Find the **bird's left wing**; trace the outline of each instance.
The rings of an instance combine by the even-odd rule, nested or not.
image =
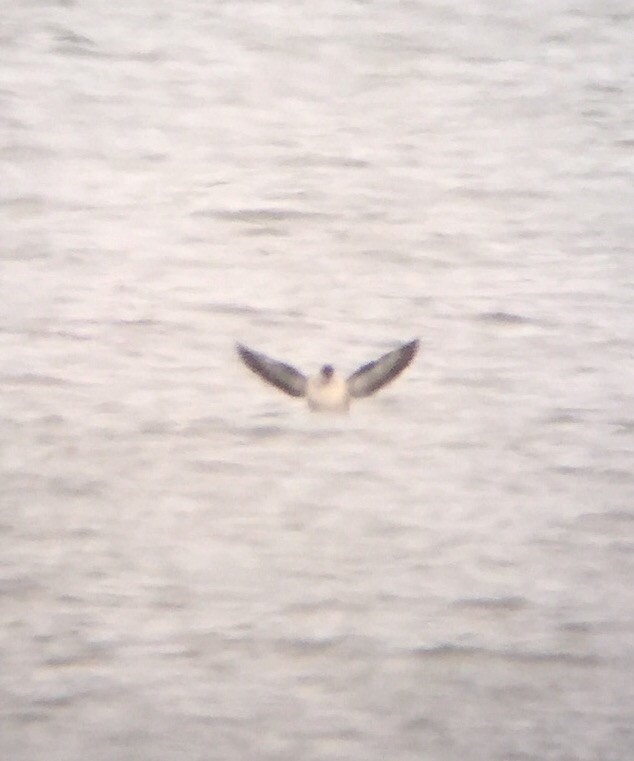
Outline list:
[[[419,345],[419,340],[414,340],[361,367],[352,374],[347,380],[349,392],[352,397],[364,397],[373,393],[394,379],[409,365],[416,353]]]

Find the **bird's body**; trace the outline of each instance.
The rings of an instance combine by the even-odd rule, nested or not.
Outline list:
[[[323,371],[318,375],[309,379],[307,383],[306,394],[307,401],[310,409],[314,411],[347,411],[350,403],[350,396],[345,379],[335,373],[325,377]]]
[[[348,410],[351,399],[368,396],[384,386],[399,375],[411,362],[418,348],[418,340],[414,340],[361,367],[346,379],[338,374],[331,365],[324,365],[316,376],[308,378],[292,366],[278,361],[238,344],[237,349],[242,360],[256,374],[288,395],[296,397],[305,397],[311,410],[322,411],[344,412]]]

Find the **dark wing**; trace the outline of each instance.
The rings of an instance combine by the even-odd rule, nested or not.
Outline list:
[[[419,345],[419,340],[414,340],[384,355],[378,359],[361,367],[350,376],[347,381],[349,392],[352,397],[364,397],[373,393],[394,379],[409,365],[416,353]]]
[[[289,365],[270,358],[263,354],[251,350],[241,344],[237,344],[236,348],[243,362],[255,373],[263,379],[289,395],[296,397],[304,396],[307,380],[305,376],[293,367]]]

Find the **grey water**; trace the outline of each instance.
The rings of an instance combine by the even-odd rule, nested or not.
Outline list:
[[[421,2],[328,0],[315,4],[270,0],[101,3],[96,0],[5,2],[0,13],[0,758],[10,760],[323,760],[629,761],[634,745],[634,46],[634,12],[629,2]],[[341,417],[318,416],[255,379],[236,359],[236,340],[310,371],[329,361],[345,372],[418,335],[422,351],[401,379]]]

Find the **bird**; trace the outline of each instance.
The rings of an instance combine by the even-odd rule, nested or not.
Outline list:
[[[360,367],[347,378],[339,375],[331,364],[324,364],[316,376],[308,377],[291,365],[271,358],[262,353],[253,350],[239,343],[235,344],[238,354],[247,367],[265,381],[292,397],[304,397],[312,411],[346,412],[349,408],[351,400],[369,396],[397,377],[412,361],[419,347],[419,340],[415,339]]]

